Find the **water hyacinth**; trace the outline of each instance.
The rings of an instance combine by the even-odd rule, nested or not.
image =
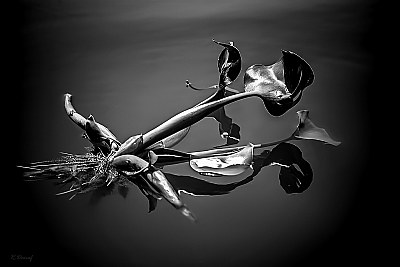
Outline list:
[[[282,57],[271,65],[255,64],[247,68],[244,74],[243,91],[228,87],[238,78],[242,67],[242,59],[238,48],[231,42],[212,41],[223,48],[217,59],[218,84],[208,87],[216,91],[210,96],[196,105],[179,113],[147,132],[135,133],[122,143],[107,127],[100,123],[91,114],[86,118],[77,112],[72,105],[71,94],[64,94],[64,108],[69,118],[84,131],[83,137],[87,138],[93,147],[86,154],[80,155],[64,152],[59,159],[36,162],[19,167],[23,169],[25,178],[30,181],[53,180],[62,185],[70,185],[69,189],[56,194],[61,196],[68,195],[70,200],[79,194],[93,192],[93,196],[99,196],[102,191],[108,194],[115,189],[125,198],[129,191],[128,188],[133,185],[137,186],[149,202],[149,212],[155,210],[158,201],[164,199],[183,215],[192,221],[197,220],[193,212],[181,201],[180,191],[195,195],[213,195],[226,194],[238,187],[248,183],[266,166],[277,165],[281,167],[279,179],[281,185],[287,194],[304,192],[311,184],[313,177],[311,165],[305,160],[299,148],[287,142],[305,140],[315,140],[336,146],[341,143],[332,139],[325,129],[316,126],[310,119],[308,110],[302,110],[297,113],[299,122],[295,131],[286,138],[268,143],[231,146],[240,142],[240,128],[225,112],[224,106],[252,96],[260,98],[269,114],[273,116],[281,116],[300,101],[304,89],[312,84],[314,77],[313,71],[308,63],[294,52],[282,50]],[[183,140],[187,135],[191,126],[206,117],[211,117],[217,120],[221,136],[227,140],[224,146],[202,151],[189,152],[170,149]],[[251,174],[243,180],[225,185],[218,185],[190,176],[182,176],[166,173],[161,168],[173,164],[188,164],[196,174],[208,175],[217,178],[221,176],[234,176],[245,174],[247,170],[252,170]],[[260,154],[255,154],[255,150],[272,146],[272,150],[265,150]],[[187,80],[186,86],[198,90]]]

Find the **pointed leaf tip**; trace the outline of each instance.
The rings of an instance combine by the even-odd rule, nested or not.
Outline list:
[[[321,141],[332,145],[337,146],[341,144],[341,142],[332,139],[324,128],[317,127],[310,119],[309,116],[309,111],[307,110],[301,110],[297,112],[297,114],[299,119],[299,123],[297,128],[293,135],[295,137],[299,139],[305,139]]]

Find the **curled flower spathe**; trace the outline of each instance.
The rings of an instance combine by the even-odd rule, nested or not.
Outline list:
[[[257,91],[262,93],[264,104],[269,113],[274,116],[281,116],[288,110],[299,102],[301,98],[302,92],[307,86],[311,85],[314,79],[314,75],[310,66],[306,61],[296,54],[290,51],[282,50],[282,56],[280,60],[273,64],[268,66],[257,64],[250,66],[246,71],[244,77],[244,83],[245,91],[248,92]]]
[[[219,87],[224,87],[232,83],[238,76],[241,70],[241,58],[239,50],[234,46],[233,42],[225,43],[219,42],[213,39],[215,43],[224,47],[220,54],[218,58],[218,68],[220,75],[219,83]]]

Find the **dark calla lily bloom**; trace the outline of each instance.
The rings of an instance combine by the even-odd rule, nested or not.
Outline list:
[[[314,79],[314,74],[309,64],[299,56],[293,52],[282,50],[282,56],[280,60],[273,64],[268,66],[257,64],[250,66],[246,71],[244,77],[245,92],[258,91],[264,91],[264,96],[263,100],[266,108],[272,116],[281,116],[288,110],[299,102],[303,91],[307,86],[311,85]]]
[[[213,39],[215,43],[224,47],[220,54],[218,58],[218,69],[220,74],[219,85],[220,87],[224,87],[232,83],[238,76],[241,70],[241,58],[239,50],[233,45],[233,42],[225,43],[219,42]]]

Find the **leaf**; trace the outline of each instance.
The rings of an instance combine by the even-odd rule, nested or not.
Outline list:
[[[144,175],[143,175],[148,183],[152,185],[160,194],[162,197],[178,210],[187,218],[194,222],[196,221],[196,217],[186,206],[180,199],[178,194],[175,189],[170,183],[163,173],[159,170],[147,171]]]
[[[238,175],[242,173],[248,169],[251,165],[253,160],[253,145],[249,144],[238,152],[225,156],[216,156],[204,158],[194,159],[190,160],[190,165],[192,169],[199,173],[203,175],[212,176],[219,176],[224,175],[231,176]]]
[[[213,39],[215,43],[224,47],[220,54],[218,58],[218,68],[220,75],[219,83],[220,87],[224,87],[232,83],[238,76],[240,72],[241,68],[241,58],[239,50],[233,45],[233,42],[225,43],[219,42]]]
[[[337,146],[342,143],[337,141],[336,141],[331,138],[325,129],[318,127],[310,120],[309,115],[309,111],[307,110],[301,110],[297,112],[297,114],[299,118],[299,123],[297,128],[293,135],[296,139],[308,139],[321,141],[332,145]]]
[[[244,83],[245,91],[248,92],[256,91],[261,93],[266,108],[271,115],[276,116],[281,116],[288,110],[299,102],[301,98],[302,92],[307,86],[311,85],[314,79],[313,71],[307,62],[295,53],[288,51],[282,50],[282,56],[280,60],[273,64],[268,66],[257,64],[250,66],[246,71],[244,77]]]
[[[280,143],[270,152],[267,158],[263,165],[271,165],[275,164],[281,166],[281,169],[279,175],[280,184],[286,193],[290,194],[295,193],[300,193],[304,191],[309,187],[312,182],[313,178],[313,173],[311,165],[304,159],[303,159],[301,150],[296,146],[292,144],[288,143]]]

